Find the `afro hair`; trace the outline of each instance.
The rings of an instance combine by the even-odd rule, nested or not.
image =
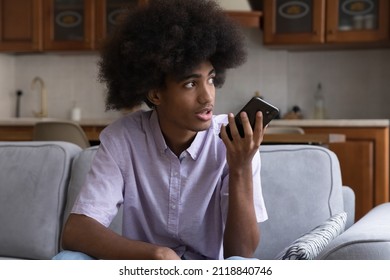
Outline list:
[[[244,45],[244,37],[239,26],[223,12],[220,6],[211,0],[150,0],[149,4],[140,6],[129,11],[112,36],[108,37],[103,45],[99,62],[99,80],[107,85],[106,109],[129,109],[146,102],[148,106],[153,107],[146,97],[150,90],[162,88],[167,74],[178,76],[187,74],[204,61],[210,61],[216,71],[215,87],[220,87],[224,84],[226,69],[238,67],[246,61],[246,51]]]

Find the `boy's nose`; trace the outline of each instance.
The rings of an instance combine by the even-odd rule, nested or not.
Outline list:
[[[199,99],[198,97],[200,103],[208,103],[214,100],[215,92],[215,88],[212,86],[208,85],[204,85],[200,90],[199,97]]]

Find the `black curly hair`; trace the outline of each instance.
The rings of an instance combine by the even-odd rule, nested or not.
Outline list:
[[[103,45],[99,62],[99,80],[107,85],[106,109],[128,109],[140,105],[144,102],[150,107],[154,107],[147,99],[147,95],[150,90],[163,88],[166,75],[170,74],[178,77],[187,74],[204,61],[210,61],[216,71],[215,87],[221,87],[225,80],[226,69],[238,67],[246,61],[246,51],[244,45],[244,38],[239,26],[224,13],[218,4],[211,0],[151,0],[148,4],[129,11],[125,18],[114,34]]]

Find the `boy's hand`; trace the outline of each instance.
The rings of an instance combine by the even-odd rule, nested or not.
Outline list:
[[[254,155],[258,150],[263,139],[264,131],[262,124],[263,122],[263,117],[260,111],[256,113],[256,117],[255,126],[253,130],[252,130],[247,114],[241,111],[240,116],[244,131],[244,137],[242,138],[239,133],[234,119],[234,116],[231,112],[228,116],[228,120],[232,137],[232,140],[230,140],[226,132],[226,126],[222,126],[221,131],[221,137],[227,149],[227,160],[230,168],[237,166],[237,167],[244,166],[251,163]]]

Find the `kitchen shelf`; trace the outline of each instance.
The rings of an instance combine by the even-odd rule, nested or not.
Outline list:
[[[245,27],[249,27],[260,28],[260,24],[262,13],[261,11],[226,11],[225,13],[235,20],[239,22],[241,26]]]

